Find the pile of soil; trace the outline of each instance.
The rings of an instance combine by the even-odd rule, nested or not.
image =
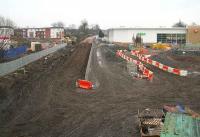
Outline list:
[[[16,136],[43,136],[58,136],[57,131],[51,129],[59,128],[56,125],[62,125],[62,120],[64,120],[64,117],[59,117],[59,115],[63,115],[63,110],[70,114],[74,110],[68,111],[74,104],[68,104],[68,108],[64,109],[66,105],[65,101],[67,100],[71,102],[73,99],[75,88],[75,81],[79,78],[84,78],[86,66],[91,46],[91,44],[85,43],[81,45],[71,46],[67,46],[66,48],[48,56],[47,55],[47,59],[43,58],[25,67],[26,73],[19,71],[6,76],[0,79],[0,132],[1,136],[7,137]],[[63,130],[61,126],[60,129],[64,134],[64,128]]]
[[[200,67],[199,64],[200,60],[199,56],[194,56],[184,55],[174,54],[174,52],[172,51],[166,51],[168,52],[164,52],[153,56],[150,58],[161,63],[167,65],[171,67],[182,69],[188,70],[191,71],[200,71]]]

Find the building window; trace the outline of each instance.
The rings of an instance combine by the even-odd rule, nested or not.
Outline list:
[[[56,38],[60,38],[60,32],[57,32],[56,34]]]
[[[29,32],[29,37],[31,38],[35,37],[33,35],[33,32]]]
[[[157,35],[157,42],[165,43],[178,44],[185,44],[186,42],[186,34],[170,34],[160,33],[158,34]]]
[[[39,38],[44,38],[44,31],[36,31],[36,37]]]

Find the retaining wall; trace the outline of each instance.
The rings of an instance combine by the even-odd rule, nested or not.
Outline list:
[[[91,48],[89,57],[86,69],[85,78],[85,80],[89,80],[89,78],[88,77],[91,70],[91,60],[93,52],[94,47],[94,43],[93,41]]]

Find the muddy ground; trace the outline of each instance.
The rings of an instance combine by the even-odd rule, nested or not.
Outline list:
[[[92,54],[90,78],[98,85],[97,89],[90,91],[84,91],[75,87],[75,83],[76,79],[84,77],[86,66],[91,45],[89,44],[84,44],[73,47],[69,47],[50,56],[46,62],[42,59],[25,67],[28,73],[24,74],[10,75],[0,79],[0,136],[5,137],[139,137],[139,132],[137,126],[137,110],[149,107],[153,108],[162,107],[163,104],[170,103],[182,103],[190,107],[195,111],[200,112],[200,105],[199,101],[200,97],[199,91],[200,87],[200,75],[193,75],[186,77],[179,77],[162,71],[150,66],[149,67],[155,74],[154,80],[151,82],[144,80],[133,79],[127,72],[126,63],[125,61],[115,56],[115,51],[120,47],[112,47],[95,45],[93,54]],[[189,61],[173,55],[162,54],[155,58],[166,60],[164,62],[169,62],[173,65],[180,63],[182,68],[186,68],[191,65],[191,70],[200,71],[200,58],[192,57]]]

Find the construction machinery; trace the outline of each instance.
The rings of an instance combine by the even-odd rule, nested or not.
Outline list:
[[[167,104],[162,107],[164,108],[154,109],[146,108],[145,110],[141,111],[138,110],[138,121],[141,137],[192,137],[199,137],[200,135],[200,115],[196,112],[195,112],[188,107],[180,104]]]
[[[65,36],[63,40],[63,42],[68,44],[72,44],[76,43],[77,38],[74,36]]]
[[[140,133],[141,137],[160,137],[160,135],[162,128],[164,124],[163,122],[164,112],[163,113],[162,109],[152,109],[148,108],[140,112],[138,109],[138,115],[139,125]]]
[[[134,33],[132,39],[132,44],[129,45],[129,50],[134,50],[132,49],[140,51],[140,54],[144,54],[148,53],[148,50],[144,48],[143,41],[142,35],[143,36],[141,33],[139,33],[136,35],[136,38],[134,37]]]
[[[156,44],[152,44],[151,47],[153,49],[165,50],[169,50],[173,47],[169,44],[165,43],[154,43]]]

